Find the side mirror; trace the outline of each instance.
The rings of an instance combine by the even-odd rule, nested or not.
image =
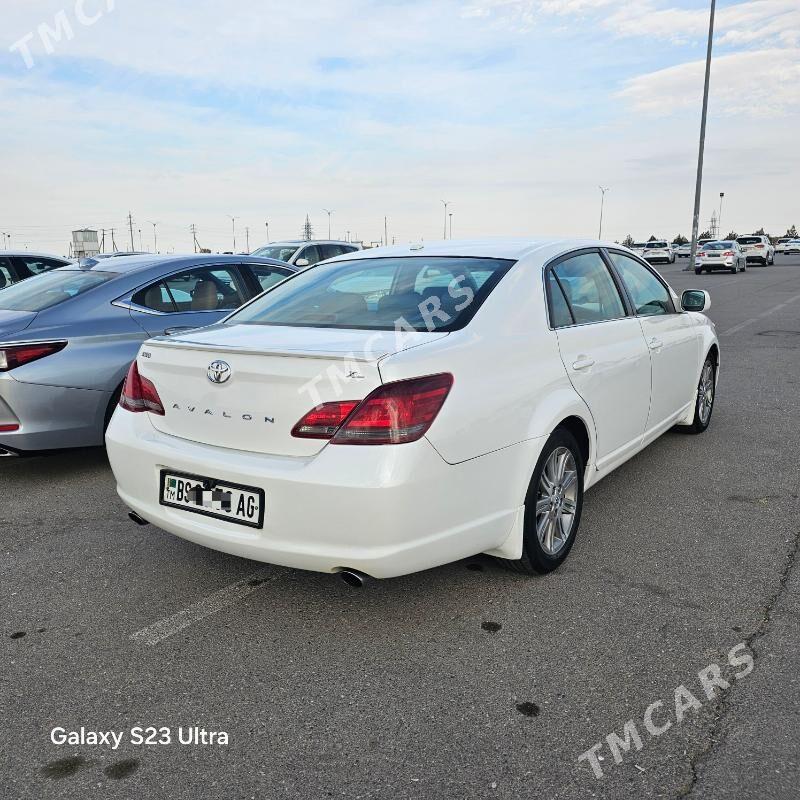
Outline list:
[[[683,292],[681,300],[681,306],[684,311],[699,312],[707,311],[711,306],[711,301],[709,293],[704,290],[688,290]]]
[[[310,263],[308,259],[304,258],[299,258],[301,259],[297,259],[294,263],[296,267],[303,268],[308,267]]]

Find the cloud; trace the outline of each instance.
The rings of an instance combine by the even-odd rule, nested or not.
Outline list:
[[[746,51],[718,56],[713,59],[711,83],[711,107],[716,115],[735,119],[740,116],[750,116],[763,120],[780,118],[800,112],[800,49],[796,48]],[[671,116],[676,107],[697,108],[703,85],[705,62],[697,60],[638,76],[629,80],[619,96],[629,102],[635,110],[662,117]]]

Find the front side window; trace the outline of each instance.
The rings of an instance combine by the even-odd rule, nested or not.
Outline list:
[[[45,273],[20,282],[0,292],[0,310],[38,312],[57,305],[87,292],[113,278],[113,273],[84,272],[76,270],[57,270]]]
[[[645,316],[660,315],[674,312],[673,304],[668,290],[656,277],[652,272],[637,261],[623,254],[611,251],[609,255],[615,267],[620,275],[633,303],[634,309],[637,315]]]
[[[626,316],[625,308],[617,288],[605,263],[599,253],[591,252],[570,257],[557,264],[553,269],[568,303],[576,324],[583,324],[617,319]]]
[[[299,248],[299,244],[278,244],[274,245],[268,245],[254,251],[251,255],[256,257],[269,258],[285,262],[289,262]]]
[[[465,326],[514,262],[500,259],[413,256],[398,258],[368,258],[322,265],[300,273],[282,285],[251,303],[228,319],[229,324],[247,323],[282,326],[384,330],[451,331]],[[435,286],[429,279],[436,275]],[[482,276],[478,282],[473,273]]]
[[[319,247],[315,245],[309,245],[301,250],[298,256],[298,260],[304,259],[308,262],[307,266],[313,266],[323,259]]]

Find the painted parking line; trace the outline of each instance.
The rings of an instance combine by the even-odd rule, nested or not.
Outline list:
[[[719,335],[724,336],[733,334],[763,319],[772,315],[781,309],[791,304],[800,299],[800,294],[789,299],[752,318],[744,321],[724,331]]]
[[[273,570],[262,570],[221,589],[178,612],[138,631],[129,637],[135,642],[149,646],[154,646],[178,632],[240,601],[278,577]]]

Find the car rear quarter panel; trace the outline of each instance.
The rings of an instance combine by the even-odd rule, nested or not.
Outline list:
[[[564,418],[575,415],[585,421],[591,442],[595,441],[593,427],[588,409],[572,387],[560,356],[557,336],[548,326],[544,296],[541,260],[530,258],[515,265],[498,285],[468,325],[439,341],[387,357],[379,364],[384,382],[441,372],[451,372],[454,376],[453,389],[428,433],[428,439],[447,462],[454,464],[526,441],[549,435]]]

